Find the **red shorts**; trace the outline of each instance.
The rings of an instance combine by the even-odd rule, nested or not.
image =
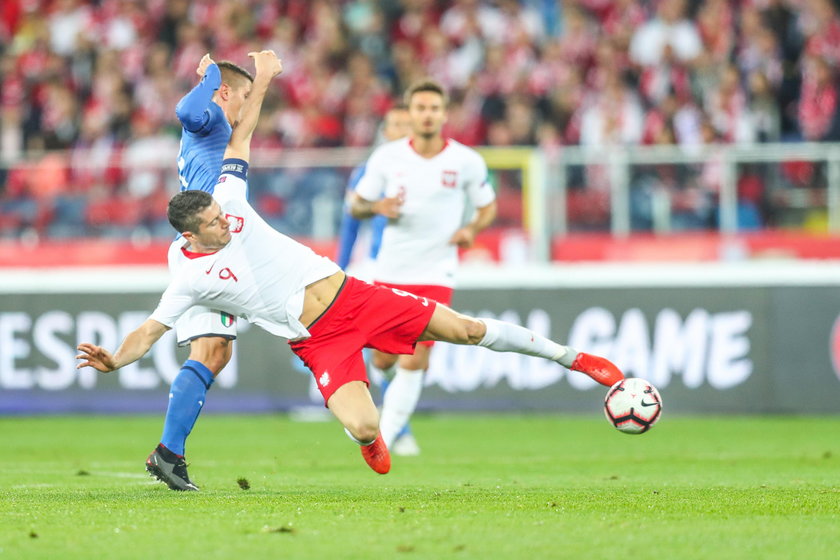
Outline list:
[[[411,285],[387,283],[375,281],[375,285],[389,288],[409,293],[432,300],[439,303],[449,306],[451,303],[453,292],[453,288],[436,285]],[[431,348],[436,341],[419,341],[418,344]]]
[[[425,298],[369,284],[348,276],[335,299],[327,309],[308,329],[311,337],[298,341],[288,341],[292,350],[312,372],[326,403],[337,389],[348,382],[357,380],[368,383],[365,366],[361,350],[366,346],[391,354],[413,354],[417,340],[428,324],[437,304]]]

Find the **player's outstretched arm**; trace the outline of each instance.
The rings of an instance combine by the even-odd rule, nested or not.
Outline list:
[[[197,72],[202,78],[198,84],[178,102],[175,109],[176,115],[184,128],[191,132],[196,132],[202,129],[211,118],[208,109],[214,94],[222,85],[221,73],[218,67],[207,53],[200,62]]]
[[[127,336],[116,352],[112,354],[104,348],[88,343],[81,343],[76,347],[81,353],[75,357],[84,361],[77,365],[77,369],[90,366],[101,372],[109,372],[114,371],[141,358],[152,346],[169,328],[153,319],[148,319]]]
[[[249,161],[250,153],[250,144],[252,136],[259,118],[261,107],[271,81],[276,76],[282,72],[282,62],[272,50],[247,53],[255,60],[255,75],[251,91],[242,107],[239,121],[235,123],[228,145],[224,154],[224,159],[234,158]]]

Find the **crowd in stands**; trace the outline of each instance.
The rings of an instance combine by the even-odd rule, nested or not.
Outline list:
[[[197,82],[195,70],[203,53],[250,67],[246,52],[271,47],[284,59],[284,73],[266,101],[254,144],[256,148],[361,147],[373,143],[381,116],[411,82],[428,74],[452,91],[448,135],[469,145],[538,146],[554,152],[565,146],[681,145],[840,140],[837,69],[840,64],[840,9],[832,0],[6,0],[0,6],[0,238],[31,231],[41,236],[120,235],[141,225],[155,234],[165,231],[164,206],[177,185],[175,165],[180,129],[174,114],[175,103]],[[720,173],[708,168],[655,174],[654,182],[675,188],[674,203],[689,209],[686,228],[712,225]],[[582,173],[570,186],[582,196],[570,209],[584,216],[610,185],[596,173]],[[758,211],[757,226],[769,221],[762,179],[748,173],[739,192]],[[267,183],[262,199],[266,212],[283,213],[290,203]],[[792,183],[802,174],[820,175],[818,168],[785,167]],[[633,182],[642,199],[653,175],[642,173]],[[636,211],[644,229],[644,202]],[[591,227],[601,226],[603,216],[594,216]],[[339,198],[343,180],[335,180]]]

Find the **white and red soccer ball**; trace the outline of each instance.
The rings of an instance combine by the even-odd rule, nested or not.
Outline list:
[[[640,434],[649,430],[660,419],[662,407],[662,400],[656,388],[646,380],[638,378],[626,378],[611,386],[605,399],[604,409],[607,420],[619,431],[629,434]]]

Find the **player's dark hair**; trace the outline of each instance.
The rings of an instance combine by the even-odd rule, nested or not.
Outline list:
[[[449,101],[448,94],[442,85],[438,82],[429,78],[425,78],[412,84],[406,91],[404,95],[404,104],[408,106],[414,94],[422,92],[431,92],[439,94],[442,98],[444,106],[447,106]]]
[[[170,223],[177,232],[182,233],[186,232],[197,233],[201,222],[199,215],[202,211],[211,206],[213,202],[213,198],[208,192],[193,190],[181,192],[172,197],[168,205],[167,216]]]
[[[247,80],[252,83],[254,79],[252,75],[245,69],[229,61],[220,61],[216,63],[219,68],[221,74],[222,82],[230,85],[234,87],[238,87],[244,85],[243,80]]]

